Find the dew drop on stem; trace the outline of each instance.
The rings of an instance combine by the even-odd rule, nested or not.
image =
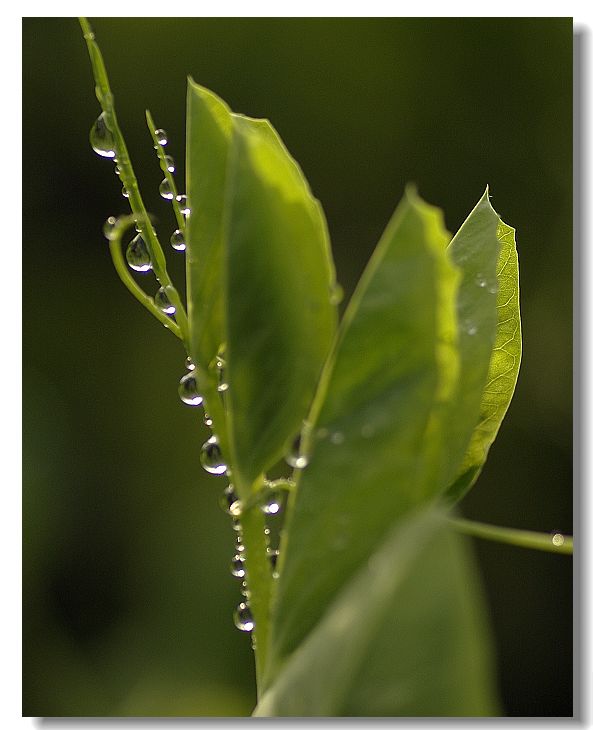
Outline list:
[[[168,171],[172,173],[175,172],[175,163],[173,157],[169,155],[165,155],[165,160],[166,166]]]
[[[178,229],[173,232],[170,239],[170,243],[173,249],[179,251],[185,251],[186,247],[185,236],[181,230]]]
[[[126,259],[130,267],[135,271],[143,273],[149,271],[152,267],[152,265],[148,249],[142,235],[137,234],[128,245],[126,252]]]
[[[168,137],[166,131],[163,129],[155,129],[154,134],[158,144],[161,146],[166,146],[168,142]]]
[[[239,517],[242,511],[242,504],[232,484],[229,484],[225,489],[221,498],[220,504],[223,510],[228,514],[234,517]]]
[[[235,611],[234,616],[234,622],[236,627],[241,631],[250,632],[254,629],[255,625],[251,611],[247,603],[241,602]]]
[[[227,466],[223,458],[217,437],[213,434],[203,445],[201,451],[201,463],[203,467],[208,473],[216,475],[223,475],[227,470]]]
[[[90,132],[90,142],[93,150],[100,156],[108,158],[115,158],[116,154],[114,136],[107,126],[105,112],[102,112],[93,125]]]
[[[188,371],[192,371],[195,370],[196,366],[195,362],[193,360],[190,356],[187,356],[185,362],[185,366]]]
[[[186,194],[177,195],[176,199],[179,205],[181,213],[186,217],[190,215],[190,210],[188,206],[188,202]]]
[[[194,371],[190,371],[181,377],[178,389],[179,397],[184,404],[191,406],[198,406],[202,404],[203,398],[198,389],[198,383],[196,375]]]
[[[244,578],[246,574],[245,567],[245,562],[244,557],[240,554],[235,554],[231,561],[231,574],[236,577],[240,578]]]
[[[164,178],[159,186],[159,193],[164,199],[169,200],[173,200],[174,195],[170,184],[168,179]]]
[[[108,240],[113,240],[114,236],[114,230],[117,223],[117,219],[113,216],[109,216],[106,220],[103,226],[102,230],[104,237]]]
[[[169,298],[166,291],[165,287],[160,287],[155,295],[154,300],[155,304],[160,311],[168,315],[174,315],[176,311],[176,307],[172,303]]]
[[[301,452],[301,436],[299,435],[294,439],[289,453],[285,456],[285,460],[289,466],[298,469],[302,469],[306,467],[308,463],[308,459],[306,455]]]

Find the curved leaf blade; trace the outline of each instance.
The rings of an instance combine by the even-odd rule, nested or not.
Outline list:
[[[250,483],[283,455],[298,432],[310,407],[322,367],[335,334],[337,315],[332,293],[335,281],[325,220],[319,203],[313,197],[301,170],[289,154],[274,129],[267,121],[235,116],[228,174],[227,211],[224,223],[228,295],[226,304],[229,428],[234,465],[245,482]]]
[[[442,468],[443,444],[442,419],[457,379],[455,300],[458,277],[444,249],[448,239],[440,212],[409,191],[389,224],[348,307],[334,356],[329,360],[311,416],[310,462],[299,479],[281,549],[280,574],[272,616],[272,651],[268,681],[318,621],[337,591],[372,553],[389,528],[410,509],[433,498],[438,487],[437,476]]]
[[[254,714],[263,716],[490,716],[498,713],[493,675],[492,646],[478,577],[471,552],[465,539],[449,530],[441,514],[424,511],[403,520],[342,589],[320,621],[289,659],[259,703]]]
[[[482,469],[511,401],[517,381],[521,358],[521,327],[519,297],[519,281],[518,258],[515,239],[515,229],[498,220],[497,235],[500,245],[496,274],[498,282],[498,291],[496,300],[497,322],[495,341],[480,405],[479,420],[474,430],[457,477],[448,489],[446,497],[451,501],[459,500],[474,484]]]

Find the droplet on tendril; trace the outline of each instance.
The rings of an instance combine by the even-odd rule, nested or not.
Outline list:
[[[92,148],[98,155],[108,158],[115,158],[116,154],[115,149],[115,143],[114,136],[107,126],[105,112],[102,112],[92,126],[89,137]]]
[[[165,155],[165,160],[166,166],[168,171],[172,173],[175,171],[175,163],[173,157],[169,155]]]
[[[178,251],[184,251],[186,248],[186,244],[184,235],[181,230],[177,229],[171,236],[170,241],[172,248]]]
[[[128,245],[126,252],[126,259],[130,267],[135,271],[143,273],[149,271],[152,267],[152,265],[148,249],[142,235],[137,234]]]
[[[172,315],[176,313],[176,308],[171,302],[167,294],[165,287],[160,287],[155,295],[154,300],[157,307],[164,313],[168,315]]]
[[[155,129],[154,134],[158,144],[162,146],[166,146],[168,142],[167,132],[163,129]]]
[[[163,198],[168,200],[172,200],[174,196],[168,179],[166,178],[162,180],[159,186],[159,193]]]
[[[113,216],[109,216],[106,220],[103,226],[103,234],[107,240],[113,240],[114,236],[114,230],[117,223],[117,219]]]

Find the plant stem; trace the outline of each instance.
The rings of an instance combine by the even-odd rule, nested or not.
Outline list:
[[[121,175],[121,179],[128,196],[129,203],[138,223],[142,225],[142,231],[150,256],[154,273],[161,285],[166,288],[170,300],[176,308],[175,318],[187,350],[189,340],[187,315],[178,293],[173,285],[166,268],[166,260],[152,224],[146,224],[149,217],[142,198],[123,135],[117,121],[113,97],[101,51],[95,41],[91,26],[87,19],[81,17],[79,20],[88,49],[96,85],[95,89],[97,98],[105,115],[107,127],[113,135],[117,162]]]
[[[544,533],[491,525],[459,518],[450,518],[451,524],[462,533],[476,537],[500,542],[520,547],[562,554],[573,554],[573,538],[559,533]]]

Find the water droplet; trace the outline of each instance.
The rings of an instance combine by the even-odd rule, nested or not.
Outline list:
[[[126,252],[126,259],[130,268],[138,272],[148,272],[152,267],[149,253],[145,242],[142,236],[139,233],[128,245]]]
[[[198,406],[202,404],[203,398],[198,391],[198,384],[195,372],[191,371],[182,376],[179,382],[178,392],[181,401],[187,405],[194,406]]]
[[[467,334],[470,336],[472,336],[476,334],[478,330],[477,326],[470,324],[467,328]]]
[[[242,505],[232,484],[229,484],[225,489],[221,498],[220,503],[223,510],[234,517],[239,517],[242,511]]]
[[[293,468],[302,469],[306,467],[308,463],[308,459],[307,456],[301,453],[301,436],[299,435],[294,439],[290,452],[284,457],[287,464]]]
[[[339,445],[343,443],[344,441],[344,435],[341,431],[337,431],[333,433],[332,433],[330,437],[330,439],[331,443],[335,445]]]
[[[163,129],[155,129],[154,134],[158,144],[162,146],[166,146],[168,142],[167,132]]]
[[[184,235],[181,230],[177,229],[171,236],[170,241],[172,248],[178,251],[184,251],[186,248],[186,244]]]
[[[498,288],[497,284],[495,284],[488,288],[490,289],[488,290],[490,294],[497,294],[498,290]]]
[[[241,524],[239,519],[235,518],[232,519],[232,524],[233,530],[239,533],[240,533],[242,529]]]
[[[217,356],[216,363],[216,367],[218,371],[218,383],[217,388],[218,392],[223,393],[228,390],[228,384],[225,379],[225,371],[224,373],[226,362],[221,358]]]
[[[122,188],[122,196],[127,199],[129,198],[129,193],[124,185]]]
[[[98,155],[109,158],[115,158],[116,154],[115,149],[115,141],[112,133],[107,126],[105,112],[102,112],[93,125],[90,132],[90,141],[92,148]]]
[[[247,583],[244,579],[241,584],[241,588],[240,589],[241,593],[247,600],[250,598],[251,594],[250,589],[249,591]]]
[[[195,370],[196,366],[195,362],[193,360],[190,356],[187,356],[185,362],[185,366],[188,371],[190,371]]]
[[[275,515],[279,513],[283,510],[284,504],[288,493],[286,486],[278,485],[272,485],[265,488],[262,492],[262,497],[260,503],[260,508],[263,513],[267,515]]]
[[[175,163],[173,157],[169,155],[165,155],[165,160],[166,166],[168,171],[172,173],[175,172]]]
[[[103,234],[107,240],[112,240],[114,237],[114,230],[117,223],[117,219],[113,216],[109,216],[106,220],[103,226]]]
[[[117,176],[119,176],[121,175],[121,171],[120,167],[116,164],[114,168],[114,171]]]
[[[247,603],[241,602],[235,611],[234,616],[234,621],[235,625],[239,630],[249,632],[253,630],[255,625],[251,611]]]
[[[552,537],[552,544],[557,547],[559,547],[563,545],[565,541],[565,540],[564,536],[560,533],[555,533]]]
[[[159,192],[161,196],[165,199],[172,200],[174,196],[169,182],[166,178],[162,180],[159,186]]]
[[[276,570],[279,554],[279,550],[274,550],[268,549],[268,558],[269,558],[273,573],[273,576],[275,577],[279,576]]]
[[[186,217],[190,215],[190,210],[188,206],[188,202],[187,197],[184,193],[180,195],[177,195],[176,199],[180,207],[181,213]]]
[[[241,553],[245,551],[245,547],[241,540],[240,534],[237,535],[237,540],[235,546],[235,551]],[[237,530],[238,534],[241,530]]]
[[[239,554],[235,554],[231,562],[231,574],[236,577],[240,578],[244,578],[246,574],[245,567],[245,561],[243,556]]]
[[[222,453],[218,441],[217,437],[213,435],[203,444],[201,452],[201,462],[204,469],[208,472],[215,475],[223,475],[227,470],[227,466],[222,457]]]
[[[171,302],[167,294],[165,287],[160,287],[155,295],[154,300],[157,307],[164,313],[168,315],[172,315],[175,314],[176,308]]]
[[[483,274],[482,273],[478,273],[477,275],[476,273],[475,281],[477,285],[481,288],[482,288],[486,287],[487,283],[485,278]]]
[[[211,417],[206,413],[204,413],[204,423],[206,426],[211,428],[213,425],[213,421]]]

